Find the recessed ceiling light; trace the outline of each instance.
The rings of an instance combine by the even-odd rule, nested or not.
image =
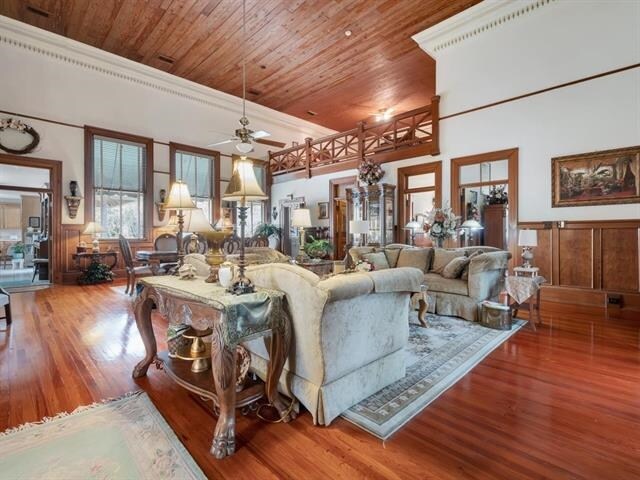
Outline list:
[[[348,29],[344,31],[344,33],[346,37],[350,37],[352,35],[352,31]]]
[[[47,18],[49,18],[51,14],[47,11],[39,7],[30,4],[26,6],[27,10],[37,15]]]
[[[312,116],[316,116],[317,114],[317,112],[310,110],[308,110],[307,113],[308,114]]]
[[[157,58],[162,61],[166,63],[173,64],[175,61],[175,59],[166,55],[159,54]]]
[[[393,109],[394,108],[384,108],[377,111],[379,112],[375,114],[375,120],[378,121],[385,121],[390,119],[392,115]]]

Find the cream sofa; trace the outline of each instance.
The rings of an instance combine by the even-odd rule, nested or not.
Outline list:
[[[387,250],[401,251],[396,255],[385,254],[389,264],[390,269],[394,269],[396,264],[400,262],[403,249],[420,250],[428,250],[426,262],[411,264],[424,272],[424,283],[428,289],[429,305],[427,311],[441,315],[460,317],[470,321],[477,321],[479,317],[479,305],[485,300],[497,300],[499,294],[503,287],[504,275],[508,267],[508,262],[512,255],[508,252],[491,247],[475,247],[452,249],[441,249],[429,247],[420,248],[402,244],[390,244],[383,248],[369,247],[354,247],[350,249],[347,261],[347,267],[353,266],[368,253],[383,252]],[[467,278],[446,278],[432,270],[436,262],[436,256],[440,255],[445,256],[447,252],[456,252],[469,256],[475,252],[479,252],[470,259],[467,269]]]
[[[311,412],[315,424],[327,425],[344,411],[365,398],[403,377],[405,373],[405,349],[408,339],[408,324],[410,293],[419,291],[424,277],[418,269],[406,268],[370,273],[354,273],[338,275],[322,280],[315,274],[296,265],[282,264],[253,265],[247,269],[247,275],[256,286],[275,289],[285,292],[293,327],[293,338],[291,351],[280,381],[281,391],[294,396]],[[264,340],[254,340],[246,344],[252,355],[252,369],[264,380],[267,367],[268,356]]]

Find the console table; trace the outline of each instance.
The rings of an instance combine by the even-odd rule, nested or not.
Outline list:
[[[106,252],[84,252],[71,254],[77,268],[82,271],[86,271],[87,265],[88,267],[87,260],[91,263],[105,263],[111,271],[117,264],[118,258],[118,252],[114,251],[108,251]],[[106,259],[110,259],[110,263],[108,265],[105,261]]]
[[[278,411],[283,422],[287,422],[295,418],[296,414],[292,407],[279,396],[277,386],[289,350],[291,335],[290,319],[284,308],[284,293],[272,290],[258,289],[255,294],[233,295],[217,284],[206,283],[201,279],[184,280],[171,276],[141,278],[138,283],[139,291],[134,303],[136,323],[145,345],[146,357],[134,367],[133,378],[145,376],[151,363],[164,370],[169,377],[188,390],[213,401],[219,415],[215,429],[211,452],[218,460],[234,453],[235,449],[235,409],[254,403],[266,394],[268,400]],[[197,330],[212,329],[211,356],[211,372],[193,373],[183,360],[171,358],[166,351],[158,353],[151,320],[151,311],[154,305],[169,322],[169,326],[190,325]],[[257,384],[236,392],[236,374],[237,348],[240,343],[269,335],[269,362],[266,385]]]
[[[175,263],[177,266],[178,258],[177,251],[158,251],[156,250],[152,251],[140,250],[136,252],[136,260],[142,263],[148,264],[154,275],[160,275],[160,268],[161,264],[168,264]]]

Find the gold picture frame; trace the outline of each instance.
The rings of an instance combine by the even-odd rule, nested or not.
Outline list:
[[[562,207],[619,204],[640,203],[640,146],[630,147],[552,158],[552,207]]]
[[[318,219],[329,219],[329,202],[318,202]]]

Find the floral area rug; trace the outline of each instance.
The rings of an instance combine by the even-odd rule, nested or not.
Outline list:
[[[345,412],[342,417],[348,420],[384,441],[419,413],[440,395],[459,380],[492,351],[518,331],[527,322],[515,319],[511,330],[504,331],[487,328],[475,323],[451,317],[428,315],[429,328],[424,328],[412,321],[410,325],[409,343],[407,350],[407,372],[405,377],[362,401]]]
[[[80,408],[69,414],[64,413],[52,418],[47,418],[36,424],[28,424],[0,433],[0,478],[15,479],[48,479],[52,480],[97,479],[103,480],[166,479],[205,479],[205,476],[145,393],[137,392],[115,400]]]

